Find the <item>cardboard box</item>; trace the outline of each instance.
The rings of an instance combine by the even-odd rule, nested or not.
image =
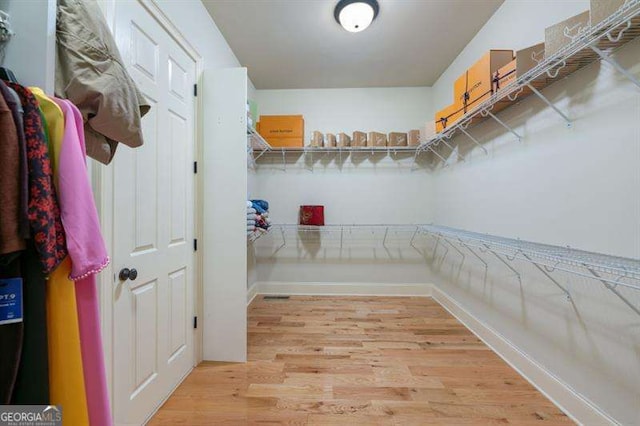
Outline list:
[[[595,26],[613,14],[625,4],[625,0],[590,0],[590,20],[591,26]]]
[[[464,115],[464,107],[460,105],[456,104],[452,104],[437,112],[434,119],[435,125],[435,129],[436,133],[440,132],[451,126],[461,119]]]
[[[517,60],[515,59],[494,73],[493,84],[493,91],[495,92],[508,86],[516,81],[517,77]]]
[[[367,137],[366,133],[359,131],[355,131],[354,130],[352,139],[351,144],[352,147],[366,147],[367,145]]]
[[[467,112],[478,104],[490,97],[493,92],[493,78],[496,71],[513,60],[513,50],[490,50],[471,67],[467,71],[467,80],[466,85],[467,89],[465,97],[467,101],[464,107],[466,108],[464,112]]]
[[[467,70],[465,73],[456,79],[454,83],[454,101],[453,105],[458,105],[459,107],[458,109],[462,108],[466,113],[466,109],[465,107],[468,101],[467,96],[468,96],[467,91]]]
[[[336,146],[340,148],[346,147],[350,147],[351,145],[351,140],[350,136],[344,133],[339,133],[337,137],[337,142]]]
[[[538,64],[536,60],[533,59],[533,55],[539,58],[544,58],[544,43],[540,43],[528,48],[520,50],[515,53],[515,59],[494,73],[493,84],[493,88],[494,92],[500,89],[503,89],[510,84],[516,81],[518,77],[523,75]]]
[[[395,146],[407,146],[407,133],[394,132],[390,132],[388,136],[388,146],[392,147]]]
[[[326,147],[331,148],[336,147],[336,135],[331,133],[327,133],[325,136],[324,145]]]
[[[288,138],[282,138],[273,137],[264,139],[273,147],[286,148],[298,148],[304,146],[304,141],[302,137]]]
[[[268,142],[270,138],[304,138],[304,120],[302,115],[260,115],[260,133]]]
[[[369,132],[368,135],[367,142],[367,146],[372,147],[386,147],[387,145],[387,138],[386,134],[381,133],[377,132]]]
[[[590,21],[590,11],[585,11],[585,12],[558,23],[545,29],[545,56],[550,57],[554,55],[566,46],[573,40],[565,35],[565,29],[569,29],[571,34],[576,35],[579,28],[588,26]]]
[[[420,143],[421,137],[420,130],[416,129],[414,130],[410,130],[408,133],[408,146],[418,146]]]
[[[324,136],[321,132],[317,131],[313,131],[310,146],[313,147],[323,147],[324,145]]]

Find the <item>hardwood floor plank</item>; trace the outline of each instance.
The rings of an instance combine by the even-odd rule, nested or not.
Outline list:
[[[166,402],[149,424],[154,425],[341,425],[402,425],[555,425],[570,424],[571,420],[445,310],[431,299],[420,297],[331,297],[293,296],[287,300],[265,300],[258,295],[248,308],[248,360],[247,364],[206,362],[199,365]]]

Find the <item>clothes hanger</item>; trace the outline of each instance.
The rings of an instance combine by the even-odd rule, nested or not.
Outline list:
[[[0,79],[11,82],[16,83],[18,83],[17,79],[14,73],[9,69],[4,67],[0,67]]]
[[[4,56],[3,53],[7,43],[9,42],[14,33],[11,28],[9,19],[9,15],[4,11],[0,10],[0,63]],[[8,68],[0,67],[0,79],[16,83],[18,83],[17,79],[12,71]]]

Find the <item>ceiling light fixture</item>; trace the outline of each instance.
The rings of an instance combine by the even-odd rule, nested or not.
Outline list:
[[[334,16],[337,22],[349,32],[360,32],[366,29],[377,16],[379,11],[378,0],[340,0],[334,10]]]

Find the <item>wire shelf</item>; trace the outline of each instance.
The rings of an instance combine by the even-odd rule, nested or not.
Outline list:
[[[309,153],[344,153],[381,154],[385,154],[389,155],[406,152],[411,153],[415,153],[419,148],[419,146],[404,146],[368,147],[316,147],[306,146],[304,147],[282,147],[272,148],[270,151],[271,154],[291,153],[300,153],[304,154]]]
[[[446,141],[457,135],[464,134],[482,149],[481,143],[468,132],[470,127],[488,119],[492,119],[516,136],[519,141],[522,137],[494,114],[516,103],[520,99],[533,94],[540,98],[563,118],[570,128],[571,120],[541,93],[541,89],[600,59],[608,62],[640,88],[640,80],[622,67],[610,56],[610,52],[622,46],[640,35],[640,0],[627,0],[619,10],[597,25],[578,28],[565,28],[565,35],[573,40],[570,43],[554,54],[538,61],[538,65],[516,79],[514,83],[496,92],[488,99],[468,111],[460,121],[445,130],[430,137],[421,143],[420,150],[430,151],[446,164],[446,159],[438,153],[437,147],[443,144],[454,150]]]
[[[611,275],[628,278],[640,281],[640,260],[613,256],[558,246],[537,243],[482,234],[435,225],[425,225],[421,228],[426,232],[446,237],[452,237],[466,242],[479,244],[484,247],[485,245],[496,248],[516,256],[521,253],[551,262],[555,265],[565,265],[575,267],[589,268],[595,271]],[[640,289],[640,285],[635,288]]]
[[[508,261],[518,260],[528,262],[534,265],[570,298],[569,290],[550,275],[557,270],[599,281],[636,312],[640,315],[640,309],[628,301],[616,287],[620,286],[635,290],[640,290],[640,260],[615,256],[558,246],[483,234],[436,225],[423,225],[421,231],[437,237],[439,242],[442,238],[451,246],[459,251],[458,246],[467,248],[488,267],[487,263],[475,252],[475,248],[483,253],[488,252],[494,255],[520,278],[520,274]]]
[[[251,126],[247,125],[247,143],[248,165],[250,167],[256,167],[256,161],[263,155],[268,152],[272,150],[272,148],[268,142]]]

